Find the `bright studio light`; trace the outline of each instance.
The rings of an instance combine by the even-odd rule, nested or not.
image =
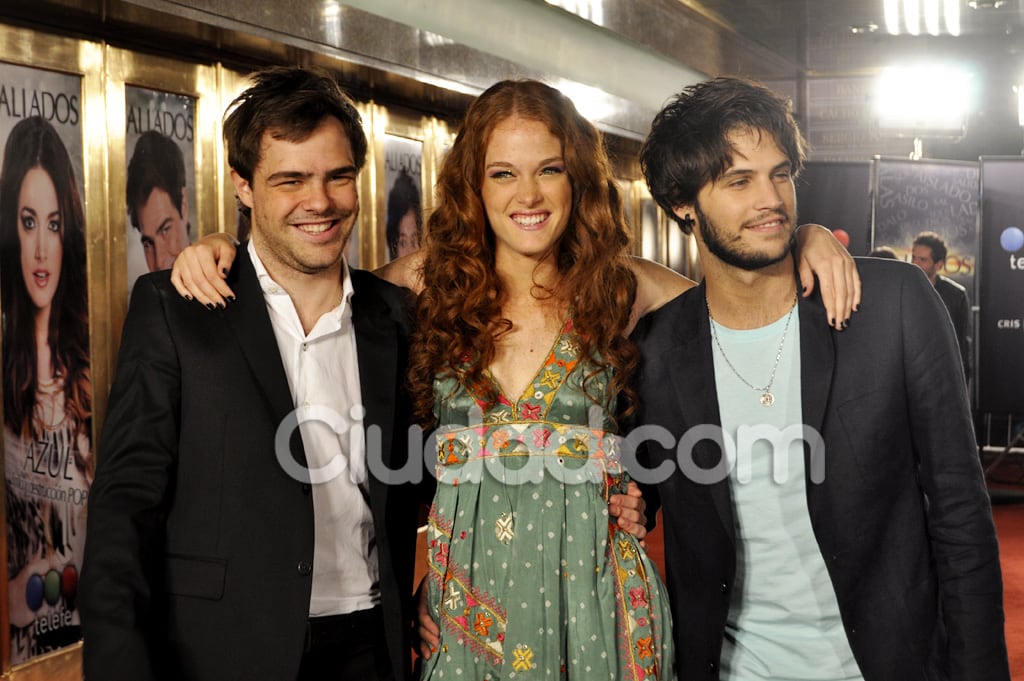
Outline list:
[[[880,128],[910,135],[960,135],[965,129],[971,95],[971,76],[967,72],[950,67],[930,66],[911,68],[888,68],[880,75],[876,92],[876,106]]]

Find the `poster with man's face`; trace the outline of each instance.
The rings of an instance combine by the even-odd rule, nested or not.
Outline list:
[[[386,212],[385,222],[386,260],[390,261],[417,251],[421,245],[423,212],[422,207],[422,164],[423,142],[392,135],[386,135],[384,140]]]
[[[125,148],[127,225],[126,229],[127,277],[129,295],[137,277],[148,272],[170,269],[176,257],[195,237],[195,161],[194,142],[195,98],[132,86],[126,86],[126,129]]]
[[[7,584],[11,661],[15,665],[79,641],[80,633],[76,597],[85,539],[87,498],[95,467],[91,439],[92,393],[90,379],[85,220],[83,202],[82,82],[79,76],[0,63],[0,310],[3,316],[3,436],[6,498]]]

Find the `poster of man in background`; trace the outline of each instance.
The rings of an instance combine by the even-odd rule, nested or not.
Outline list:
[[[87,499],[95,468],[91,437],[92,398],[89,346],[85,222],[82,198],[83,156],[81,78],[77,76],[0,63],[0,293],[2,320],[4,425],[3,431],[10,651],[14,665],[79,641],[80,633],[76,596],[85,538]]]
[[[126,206],[128,215],[127,238],[127,266],[129,295],[136,278],[142,274],[170,268],[177,256],[196,235],[193,229],[195,200],[194,126],[195,100],[191,97],[130,86],[126,89]]]

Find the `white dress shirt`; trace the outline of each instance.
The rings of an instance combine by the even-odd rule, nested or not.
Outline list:
[[[288,293],[269,276],[250,240],[248,248],[265,299],[293,399],[311,478],[315,526],[315,539],[310,616],[337,615],[370,608],[379,603],[378,558],[367,491],[363,413],[351,303],[353,289],[346,262],[343,266],[343,296],[339,305],[319,318],[308,335],[304,333],[297,311]]]

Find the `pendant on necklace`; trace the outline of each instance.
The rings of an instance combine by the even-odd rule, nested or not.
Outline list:
[[[760,402],[763,406],[768,407],[772,406],[775,400],[774,396],[771,392],[766,390],[763,393],[760,398]]]

